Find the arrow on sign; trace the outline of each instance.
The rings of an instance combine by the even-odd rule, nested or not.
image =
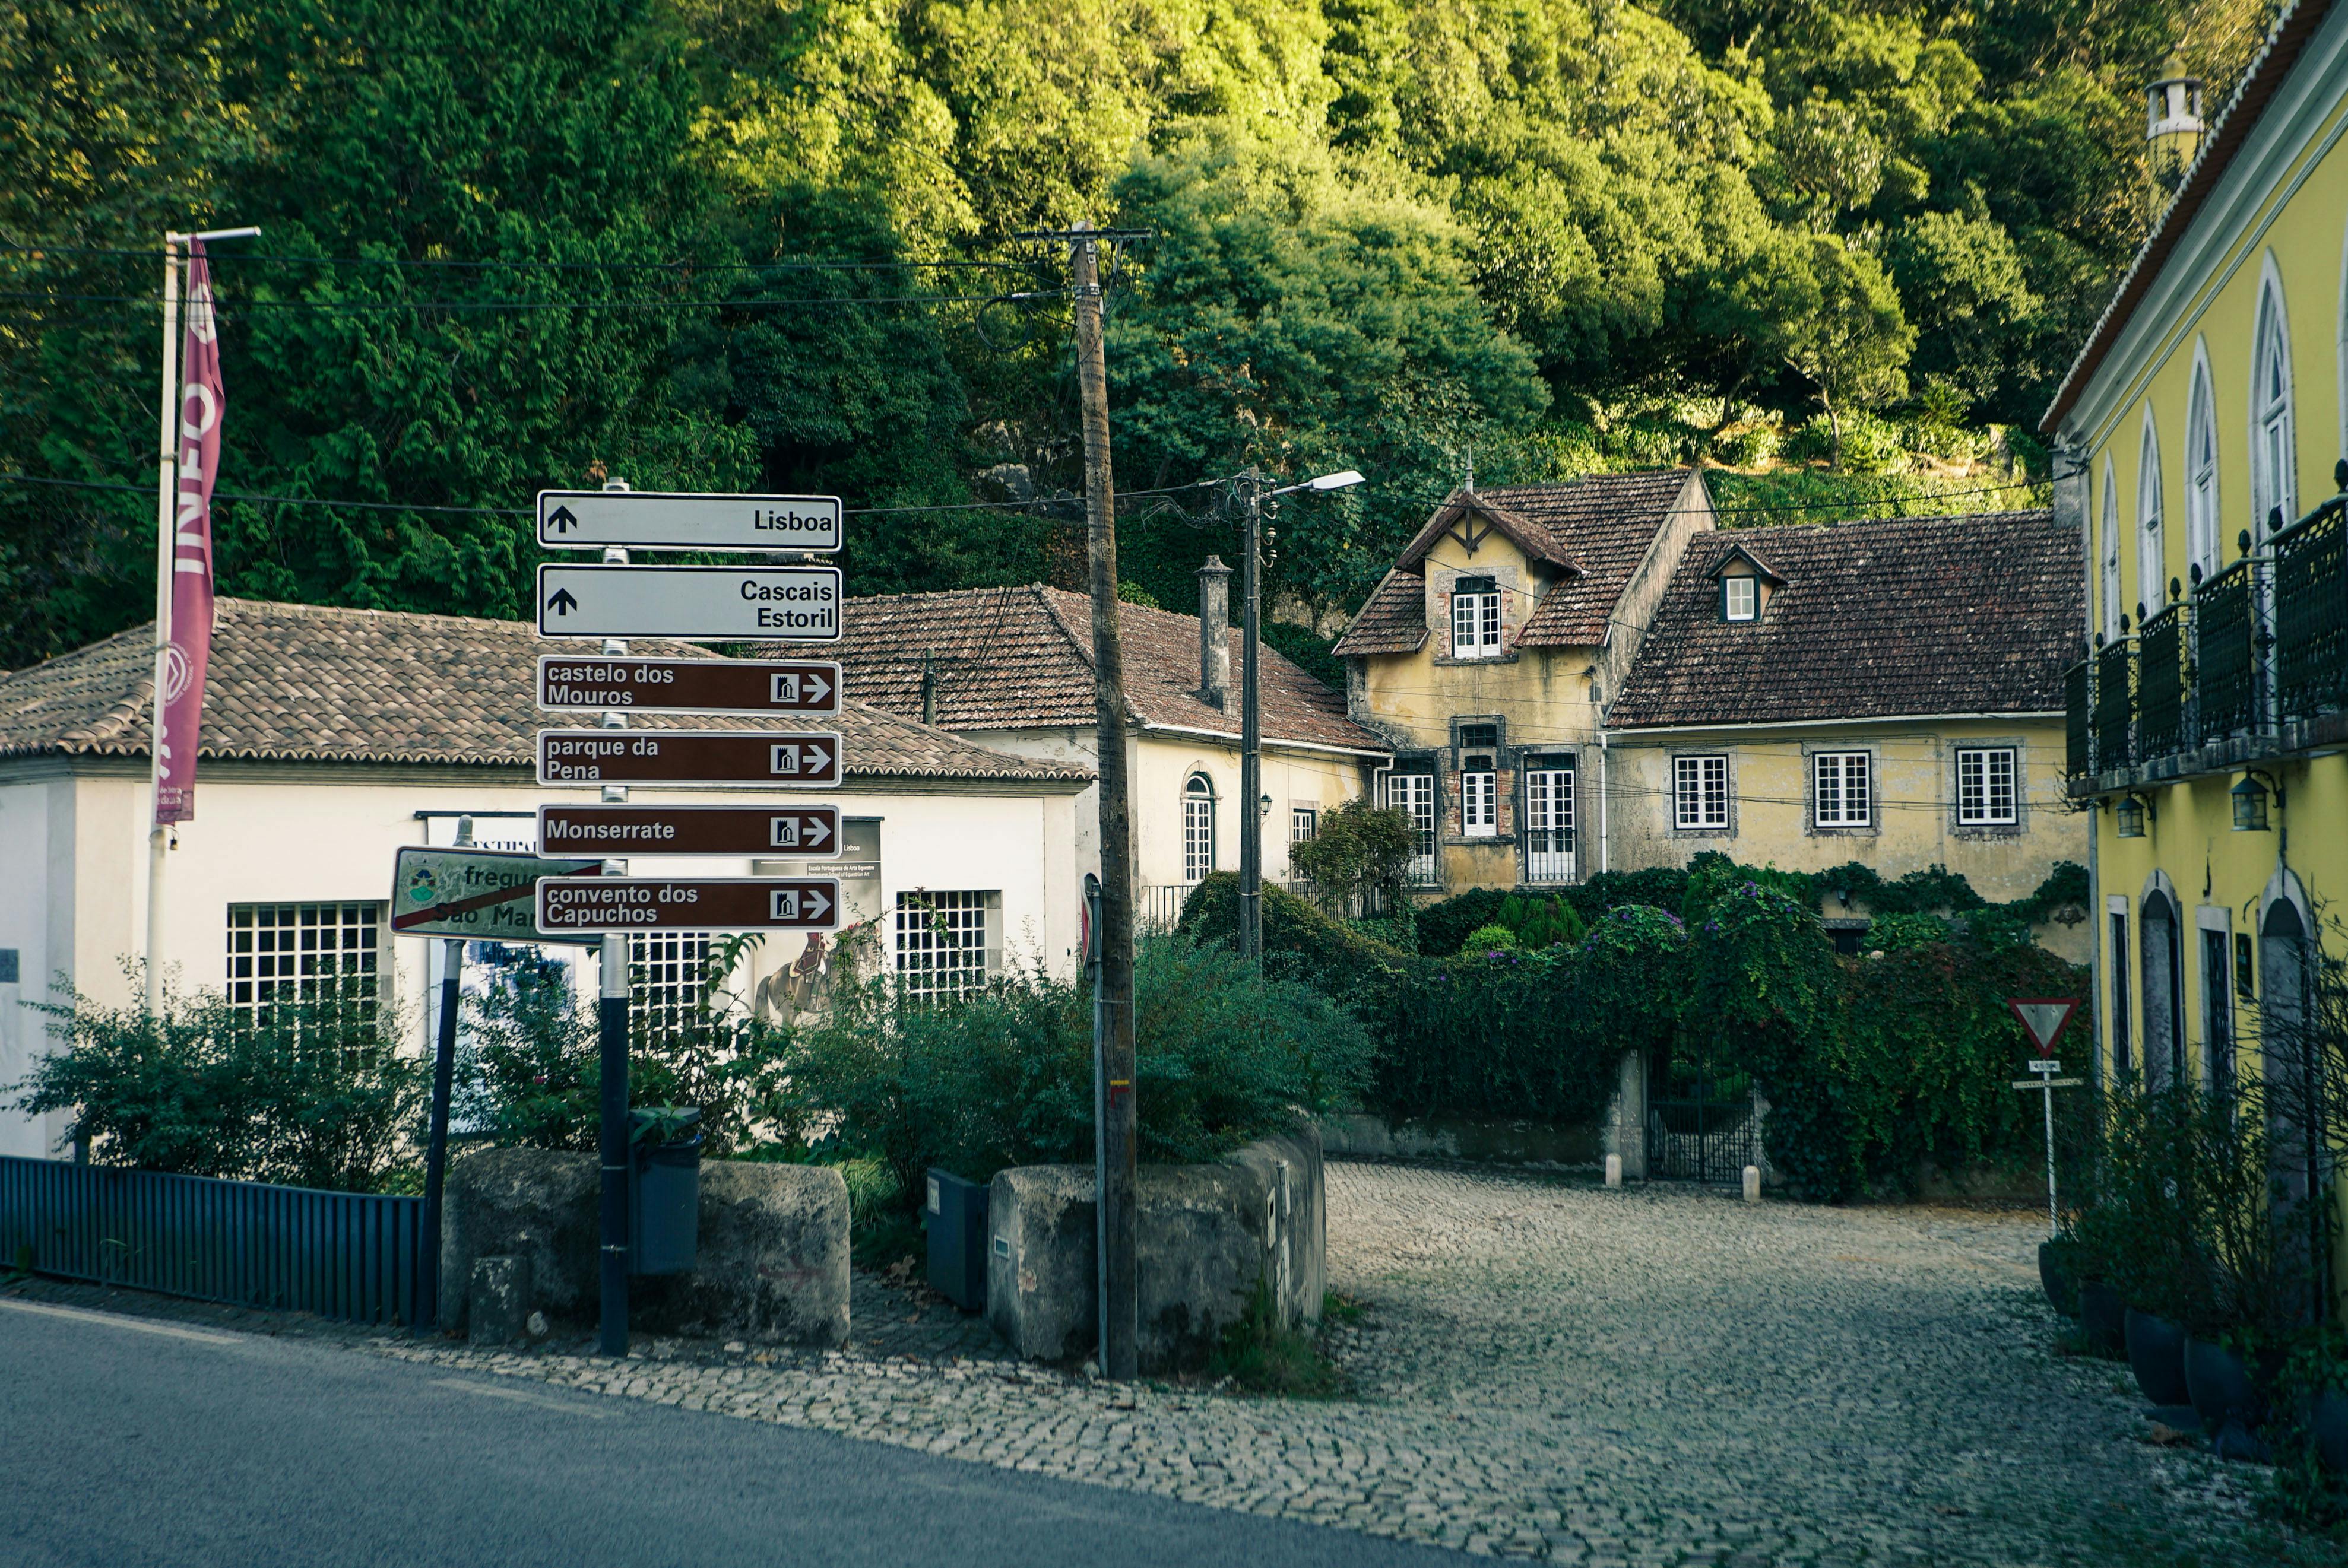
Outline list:
[[[802,919],[820,921],[829,917],[833,901],[819,888],[780,888],[773,893],[772,917],[778,919]]]
[[[782,703],[819,705],[829,698],[833,689],[831,682],[817,672],[810,671],[804,674],[788,674],[776,677],[775,700]],[[802,682],[806,683],[802,696]]]
[[[2011,999],[2007,1005],[2026,1030],[2042,1057],[2051,1056],[2054,1042],[2080,1004],[2077,999]]]
[[[820,817],[808,817],[804,819],[806,825],[806,831],[803,835],[809,848],[821,848],[832,835],[829,828]]]
[[[558,531],[566,534],[578,525],[578,518],[565,506],[560,506],[547,518],[548,525]]]
[[[560,616],[566,616],[578,606],[578,600],[565,589],[560,589],[547,601],[547,607]]]

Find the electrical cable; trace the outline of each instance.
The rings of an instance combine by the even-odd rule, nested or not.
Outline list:
[[[309,256],[293,253],[252,251],[239,249],[208,252],[208,261],[216,266],[224,263],[283,262],[313,265],[437,268],[458,270],[743,272],[757,273],[800,271],[878,272],[907,269],[1032,271],[1032,262],[955,259],[880,261],[783,261],[761,262],[714,262],[689,261],[617,262]],[[28,254],[72,254],[133,258],[149,262],[160,259],[159,249],[52,245],[0,241],[0,250]]]
[[[669,309],[756,310],[816,306],[911,305],[1011,302],[1067,297],[1066,289],[988,294],[809,297],[778,300],[728,296],[712,299],[514,301],[343,302],[243,300],[223,302],[223,313],[232,315],[257,310],[310,311],[320,314],[355,315],[440,312],[472,313],[520,313],[558,310],[628,311]],[[0,291],[0,301],[16,302],[19,307],[62,302],[159,307],[160,302],[150,296]]]

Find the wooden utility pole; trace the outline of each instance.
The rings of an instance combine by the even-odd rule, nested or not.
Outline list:
[[[1082,412],[1097,733],[1098,825],[1101,886],[1099,1005],[1097,1012],[1097,1224],[1100,1367],[1106,1378],[1127,1380],[1138,1375],[1136,1033],[1133,1006],[1134,962],[1133,873],[1112,476],[1097,238],[1081,225],[1072,237],[1076,371]]]

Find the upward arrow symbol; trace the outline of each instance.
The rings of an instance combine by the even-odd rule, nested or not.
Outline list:
[[[578,601],[567,589],[559,589],[547,601],[546,607],[551,610],[559,616],[565,616],[578,607]]]
[[[578,525],[578,519],[567,506],[560,506],[548,517],[547,521],[556,531],[566,534]]]

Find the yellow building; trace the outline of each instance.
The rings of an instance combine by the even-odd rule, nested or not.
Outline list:
[[[2098,916],[2097,1006],[2104,1070],[2214,1086],[2286,1063],[2260,1061],[2252,1023],[2302,1005],[2313,944],[2343,953],[2336,906],[2348,888],[2348,565],[2336,462],[2348,444],[2348,6],[2302,4],[2287,10],[2208,136],[2052,403],[2042,427],[2057,442],[2059,509],[2074,517],[2091,549],[2090,656],[2070,676],[2072,791],[2096,806],[2093,870]]]
[[[1350,712],[1395,744],[1391,768],[1380,769],[1380,800],[1409,813],[1419,831],[1413,880],[1448,890],[1574,882],[1605,867],[1605,763],[1600,738],[1603,710],[1626,678],[1644,628],[1690,538],[1713,527],[1713,506],[1699,473],[1681,470],[1586,477],[1575,482],[1454,492],[1408,545],[1334,650],[1347,661]]]
[[[1938,865],[1962,875],[1983,897],[2003,902],[2029,895],[2059,860],[2085,860],[2087,827],[2065,794],[2063,671],[2076,647],[2082,561],[2075,531],[2042,511],[1711,532],[1689,544],[1606,722],[1609,858],[1616,870],[1684,864],[1700,850],[1720,850],[1746,864],[1812,872],[1859,861],[1887,879]],[[1859,911],[1827,912],[1858,927]]]

